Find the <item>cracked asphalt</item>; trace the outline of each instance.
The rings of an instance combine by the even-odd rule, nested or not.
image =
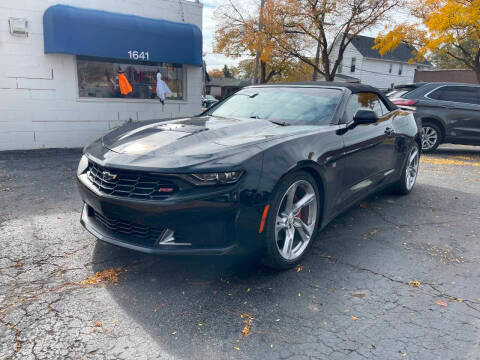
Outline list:
[[[384,193],[366,200],[335,219],[318,237],[309,256],[299,268],[277,274],[247,258],[173,258],[148,256],[99,242],[79,226],[81,204],[74,178],[80,150],[46,150],[0,153],[0,359],[416,359],[480,359],[480,147],[444,146],[434,154],[423,157],[417,186],[409,197],[397,197]]]

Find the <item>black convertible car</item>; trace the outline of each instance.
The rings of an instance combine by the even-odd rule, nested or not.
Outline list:
[[[418,172],[421,142],[418,126],[410,112],[401,111],[376,89],[368,86],[317,82],[282,85],[248,86],[197,117],[172,120],[129,123],[109,133],[86,147],[78,168],[78,183],[84,206],[81,222],[85,228],[98,238],[109,243],[152,254],[228,254],[253,249],[264,252],[265,263],[277,269],[284,269],[296,265],[307,252],[317,232],[337,215],[366,196],[387,186],[402,194],[408,194],[414,186]]]

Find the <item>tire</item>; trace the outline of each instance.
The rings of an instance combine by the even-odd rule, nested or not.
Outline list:
[[[418,174],[419,167],[420,151],[419,145],[415,141],[410,147],[407,153],[407,157],[404,165],[401,171],[402,171],[401,177],[398,182],[394,184],[393,188],[393,192],[399,195],[406,195],[410,193],[415,185]]]
[[[299,171],[288,175],[280,181],[274,193],[265,226],[266,248],[263,261],[265,265],[277,270],[285,270],[293,267],[299,263],[308,252],[316,235],[321,211],[320,193],[316,181],[308,172]],[[300,208],[301,202],[306,202]]]
[[[436,150],[441,143],[442,132],[439,126],[430,122],[426,122],[422,124],[422,151],[425,153],[430,153]]]

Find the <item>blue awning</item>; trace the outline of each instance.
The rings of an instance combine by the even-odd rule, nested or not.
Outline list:
[[[80,8],[64,5],[54,5],[46,10],[43,17],[44,25],[44,53],[60,53],[108,58],[149,61],[202,66],[202,35],[200,29],[195,25],[114,13],[98,10]]]

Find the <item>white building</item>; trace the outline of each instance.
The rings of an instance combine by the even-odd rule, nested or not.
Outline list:
[[[343,60],[337,72],[339,76],[334,80],[355,82],[356,81],[382,89],[388,89],[399,84],[413,83],[415,73],[415,69],[423,69],[433,67],[429,62],[409,64],[409,60],[415,56],[411,53],[416,49],[402,42],[394,51],[389,52],[382,56],[378,51],[371,48],[375,45],[374,38],[363,36],[356,36],[347,47],[344,53]],[[338,44],[334,44],[332,52],[332,61],[337,60],[338,50]]]
[[[111,129],[127,121],[169,118],[200,113],[202,84],[202,5],[196,1],[174,0],[50,0],[0,0],[0,150],[64,147],[81,147]],[[166,98],[165,112],[156,96],[155,87],[158,69],[173,93]],[[118,81],[119,70],[123,71],[134,90],[126,96],[121,94]]]

